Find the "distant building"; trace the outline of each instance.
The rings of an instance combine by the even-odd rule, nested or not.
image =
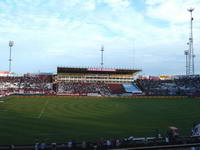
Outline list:
[[[5,71],[0,71],[0,77],[4,77],[7,76],[12,75],[12,73]]]

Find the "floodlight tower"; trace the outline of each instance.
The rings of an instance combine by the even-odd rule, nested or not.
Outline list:
[[[9,57],[9,72],[11,72],[11,60],[12,62],[11,55],[11,51],[12,53],[11,49],[14,45],[14,41],[9,41],[10,52]]]
[[[103,69],[104,61],[103,63],[104,59],[103,58],[104,46],[102,44],[101,49],[101,69]]]
[[[194,58],[195,58],[193,46],[193,18],[192,13],[194,10],[194,8],[189,8],[188,10],[190,13],[191,18],[190,23],[190,31],[189,42],[189,46],[188,61],[188,74],[186,75],[194,75]]]

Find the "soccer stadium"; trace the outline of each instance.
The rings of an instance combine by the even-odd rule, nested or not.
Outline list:
[[[194,39],[199,40],[195,32],[199,32],[199,21],[194,20],[193,16],[194,8],[187,5],[200,8],[200,0],[171,0],[165,1],[145,0],[36,0],[0,0],[0,61],[0,150],[155,150],[200,150],[200,91],[199,52],[194,51],[199,44]],[[187,49],[183,51],[183,42],[187,38]],[[190,30],[188,39],[188,27]],[[98,48],[100,44],[102,49]]]
[[[31,149],[32,145],[37,147],[50,148],[54,146],[64,149],[68,148],[81,149],[91,149],[95,148],[102,149],[147,146],[154,144],[159,141],[161,145],[172,144],[172,143],[181,144],[182,138],[189,143],[194,143],[199,139],[187,137],[191,135],[191,129],[197,125],[200,121],[199,115],[200,113],[199,88],[200,76],[168,76],[152,77],[136,76],[141,70],[128,69],[92,68],[58,67],[57,74],[25,74],[22,76],[8,75],[4,72],[1,73],[0,82],[0,92],[1,96],[0,103],[0,118],[1,122],[0,129],[1,133],[0,138],[1,144],[6,148],[10,148],[6,145],[27,145]],[[168,141],[166,144],[166,137],[169,137]],[[194,135],[199,133],[195,131]],[[174,136],[171,137],[171,131]]]

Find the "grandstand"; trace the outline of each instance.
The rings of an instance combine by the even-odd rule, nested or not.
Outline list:
[[[83,68],[61,67],[57,67],[57,75],[47,74],[46,73],[32,74],[28,73],[20,76],[12,74],[11,76],[8,72],[1,72],[0,81],[0,96],[15,94],[29,94],[58,95],[70,95],[93,96],[118,96],[147,95],[167,96],[171,95],[184,96],[200,96],[200,75],[186,76],[167,76],[153,77],[135,76],[141,70],[127,69],[93,68]]]
[[[52,75],[36,74],[25,74],[22,76],[1,76],[0,79],[0,95],[3,96],[14,94],[48,94],[53,93],[52,84]]]
[[[151,79],[153,78],[147,79],[137,79],[136,82],[137,87],[139,87],[143,91],[145,95],[169,96],[170,95],[189,96],[199,96],[200,94],[200,76],[198,75],[194,75],[188,76],[181,75],[177,76],[172,76],[170,79],[168,78],[164,80],[162,79],[164,78],[158,79]]]
[[[83,68],[61,67],[57,67],[57,75],[47,74],[42,73],[38,74],[32,74],[28,73],[20,76],[16,76],[5,75],[0,77],[0,95],[23,94],[43,94],[47,95],[51,94],[66,95],[77,95],[100,96],[120,95],[129,94],[136,94],[143,92],[135,85],[134,80],[135,75],[141,70],[128,69],[98,68]]]
[[[153,77],[135,76],[141,70],[125,69],[120,69],[98,68],[83,68],[61,67],[57,67],[57,75],[47,74],[43,73],[35,74],[30,74],[30,73],[18,76],[13,74],[9,76],[8,72],[1,72],[0,81],[0,96],[4,96],[14,94],[29,94],[58,95],[69,95],[92,96],[121,96],[144,95],[167,96],[171,95],[176,96],[200,96],[200,75],[184,76],[169,76]]]
[[[57,90],[58,94],[68,94],[89,95],[108,95],[130,93],[141,93],[141,89],[140,91],[134,84],[134,76],[141,70],[127,69],[122,69],[100,68],[82,68],[62,67],[58,67],[57,70],[57,76],[56,74],[54,85],[57,84]]]

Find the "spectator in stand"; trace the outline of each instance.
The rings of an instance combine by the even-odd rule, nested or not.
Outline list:
[[[111,148],[111,141],[109,140],[107,140],[106,143],[107,148]]]
[[[14,145],[10,145],[10,150],[14,150],[15,148],[15,146]]]
[[[57,144],[56,143],[52,143],[52,150],[56,150],[57,146]]]
[[[116,147],[119,147],[120,145],[120,140],[118,138],[116,141]]]
[[[83,149],[86,149],[86,145],[87,146],[85,141],[83,141],[81,145],[82,150]]]
[[[39,150],[39,145],[41,144],[37,143],[35,145],[35,150]]]
[[[72,147],[72,141],[68,141],[67,146],[70,150]]]
[[[41,146],[41,150],[45,150],[46,148],[46,144],[45,143],[41,143],[40,148]]]

